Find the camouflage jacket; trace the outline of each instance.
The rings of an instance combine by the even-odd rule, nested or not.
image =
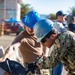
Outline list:
[[[54,46],[54,48],[50,56],[51,57],[49,57],[45,59],[43,59],[45,60],[41,62],[40,67],[41,68],[51,68],[58,64],[59,61],[63,61],[61,62],[63,63],[66,70],[70,72],[75,72],[75,34],[69,31],[65,31],[59,35],[55,41]]]

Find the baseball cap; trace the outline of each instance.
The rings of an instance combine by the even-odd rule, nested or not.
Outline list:
[[[67,15],[62,12],[64,11],[59,11],[56,13],[56,17],[59,16],[64,16]]]

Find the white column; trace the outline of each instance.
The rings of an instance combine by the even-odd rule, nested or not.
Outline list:
[[[6,0],[4,0],[4,21],[6,18]]]

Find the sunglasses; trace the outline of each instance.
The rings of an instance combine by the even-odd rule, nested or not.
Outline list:
[[[46,41],[46,37],[45,37],[40,41],[43,43],[47,42]]]

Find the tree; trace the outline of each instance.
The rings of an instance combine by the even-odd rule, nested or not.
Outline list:
[[[68,14],[66,18],[68,19],[67,20],[67,24],[71,23],[72,18],[75,16],[75,7],[74,6],[69,8],[71,9],[68,11],[69,15]]]
[[[56,15],[52,13],[47,16],[48,19],[55,20],[56,19]]]
[[[27,14],[31,9],[32,11],[32,7],[30,7],[30,4],[21,4],[21,18]]]
[[[70,11],[68,11],[70,15],[71,14],[73,16],[75,16],[75,7],[74,6],[70,8]]]

